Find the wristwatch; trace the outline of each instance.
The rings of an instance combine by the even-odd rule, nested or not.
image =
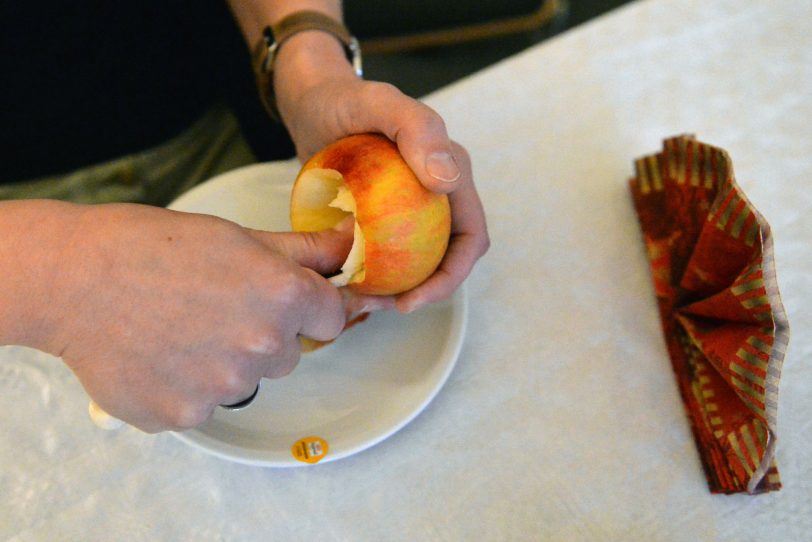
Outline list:
[[[320,12],[312,11],[299,11],[285,17],[275,24],[264,29],[262,38],[255,48],[253,55],[253,63],[259,95],[266,110],[275,119],[280,120],[273,85],[273,76],[274,62],[279,49],[287,39],[300,32],[312,30],[316,30],[328,33],[334,36],[343,46],[348,60],[359,77],[363,77],[361,50],[358,41],[343,24]]]

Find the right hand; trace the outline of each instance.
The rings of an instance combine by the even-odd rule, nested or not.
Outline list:
[[[338,269],[352,244],[351,232],[334,230],[315,234],[271,233],[247,229],[222,219],[137,205],[117,204],[86,207],[81,214],[71,237],[60,253],[60,270],[50,307],[53,319],[44,349],[61,357],[78,377],[93,400],[108,413],[147,432],[190,429],[206,420],[218,405],[235,403],[251,394],[262,377],[278,378],[292,371],[300,357],[298,334],[321,340],[335,339],[345,324],[345,308],[339,291],[320,275]]]

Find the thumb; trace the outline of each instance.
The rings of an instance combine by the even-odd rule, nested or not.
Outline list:
[[[447,193],[455,191],[464,179],[466,173],[461,166],[458,146],[453,143],[448,134],[445,123],[440,115],[428,105],[405,95],[397,89],[387,84],[373,84],[370,91],[376,93],[374,97],[355,120],[361,131],[381,132],[395,142],[400,153],[423,185],[432,192]]]
[[[354,218],[349,216],[332,229],[315,232],[269,232],[257,230],[249,230],[252,236],[274,251],[283,254],[303,267],[309,268],[322,275],[329,275],[338,271],[346,259],[353,244]]]
[[[417,115],[409,119],[397,134],[396,143],[401,154],[424,186],[433,192],[446,193],[453,191],[459,186],[462,174],[457,150],[447,134],[444,123],[433,111],[421,111],[422,115]]]

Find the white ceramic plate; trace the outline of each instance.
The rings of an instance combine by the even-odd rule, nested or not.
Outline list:
[[[248,409],[234,412],[218,409],[211,419],[196,429],[174,434],[183,441],[225,459],[253,465],[283,467],[308,465],[294,458],[292,446],[305,437],[319,437],[327,442],[329,450],[323,461],[337,460],[361,451],[389,437],[416,417],[440,390],[452,370],[458,356],[464,335],[467,305],[464,290],[460,289],[451,299],[405,315],[389,312],[374,313],[364,322],[342,334],[336,342],[315,352],[303,355],[301,362],[291,375],[279,380],[265,379],[258,397]],[[170,205],[171,209],[216,215],[252,228],[279,231],[290,231],[288,211],[291,185],[299,169],[296,160],[253,165],[218,176],[186,193]]]

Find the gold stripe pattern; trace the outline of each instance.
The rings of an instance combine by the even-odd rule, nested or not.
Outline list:
[[[753,309],[762,306],[769,305],[769,298],[765,295],[761,295],[763,296],[754,297],[742,300],[741,301],[742,306],[748,309]]]
[[[736,284],[731,288],[731,291],[734,295],[739,296],[747,293],[754,290],[764,287],[764,282],[762,278],[757,278],[748,281]]]
[[[760,463],[761,455],[757,449],[747,424],[741,427],[741,435],[747,452],[751,461],[751,466],[756,469]]]
[[[750,365],[765,371],[767,370],[767,362],[763,360],[758,356],[742,348],[737,351],[736,356]],[[747,340],[754,339],[760,343],[765,344],[753,335]]]
[[[724,230],[729,220],[731,215],[738,204],[740,200],[739,196],[732,191],[728,201],[719,217],[717,224],[717,226],[720,230]]]
[[[635,161],[635,167],[639,184],[640,185],[640,189],[643,194],[647,194],[651,192],[651,187],[645,166],[645,159],[639,159]]]
[[[761,229],[758,221],[754,221],[748,229],[747,233],[745,235],[745,242],[747,246],[752,247],[755,243],[758,238],[760,238]]]
[[[759,376],[740,365],[737,363],[733,362],[729,364],[729,370],[734,373],[753,384],[757,385],[763,388],[765,383],[764,378]]]
[[[755,419],[753,423],[758,441],[761,447],[766,448],[768,444],[768,436],[765,428],[765,424],[759,419]]]
[[[690,174],[690,185],[693,187],[698,187],[700,183],[699,174],[699,155],[701,147],[695,143],[691,146],[691,150],[692,148],[690,167],[691,165]]]
[[[765,342],[760,339],[754,335],[750,335],[747,339],[747,344],[748,344],[760,352],[769,355],[772,350],[772,346]],[[766,364],[764,368],[766,369]]]
[[[736,436],[736,433],[732,432],[728,434],[728,441],[731,447],[739,461],[741,465],[747,473],[748,477],[753,475],[753,470],[750,466],[748,461],[746,460],[742,449]]]
[[[649,167],[649,171],[652,177],[652,181],[653,187],[655,191],[662,191],[664,187],[663,185],[663,181],[661,177],[656,156],[648,156],[647,163]]]
[[[676,160],[676,156],[681,156],[688,157],[687,149],[689,144],[687,138],[682,138],[678,140],[678,150],[674,155]],[[677,163],[678,179],[679,184],[684,184],[687,182],[686,175],[686,167],[685,160],[682,160]]]
[[[740,396],[746,405],[758,416],[764,417],[766,414],[763,408],[754,401],[762,402],[763,398],[763,394],[751,387],[752,386],[745,381],[735,378],[731,378],[730,381],[734,386],[744,394],[744,397]]]
[[[741,234],[745,221],[752,215],[746,204],[734,221],[730,231],[732,238],[738,239]]]

